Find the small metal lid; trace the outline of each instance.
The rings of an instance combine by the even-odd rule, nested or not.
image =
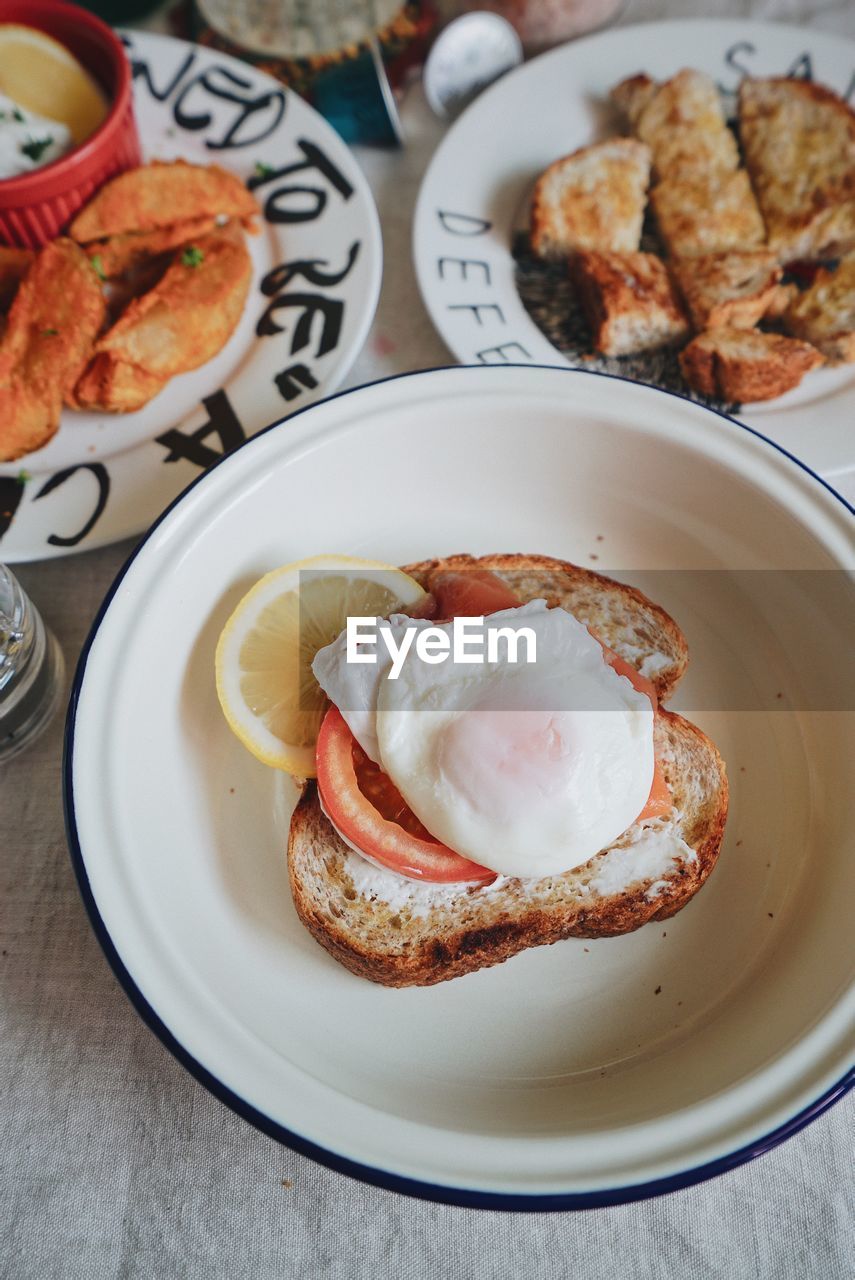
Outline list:
[[[436,38],[425,64],[423,75],[425,93],[429,104],[436,115],[446,119],[454,118],[484,89],[508,71],[523,61],[523,47],[515,29],[506,19],[488,11],[472,11],[450,22]]]

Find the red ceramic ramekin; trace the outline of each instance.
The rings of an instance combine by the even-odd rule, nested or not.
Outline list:
[[[65,156],[27,174],[0,180],[0,243],[35,249],[58,235],[90,197],[108,179],[141,163],[141,152],[134,118],[130,66],[122,45],[115,33],[94,14],[62,0],[0,0],[0,23],[17,23],[40,29],[67,47],[100,83],[112,105],[106,118],[91,136]]]

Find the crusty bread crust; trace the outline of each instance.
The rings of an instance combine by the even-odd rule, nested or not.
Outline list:
[[[719,328],[708,330],[696,338],[680,353],[679,360],[683,374],[690,386],[703,394],[734,402],[755,402],[776,398],[797,386],[807,372],[823,363],[823,355],[808,343],[776,334],[744,329]]]
[[[618,894],[600,895],[585,889],[609,851],[603,851],[580,869],[534,882],[511,879],[492,894],[464,888],[455,903],[437,905],[424,919],[358,894],[347,871],[348,850],[321,810],[315,782],[308,783],[292,819],[288,848],[289,876],[297,914],[318,942],[351,972],[387,986],[431,985],[503,962],[523,950],[573,937],[596,938],[626,934],[651,921],[664,920],[680,911],[703,885],[717,861],[727,816],[728,790],[724,765],[714,745],[697,727],[674,713],[662,711],[656,725],[665,744],[665,771],[674,796],[684,810],[684,838],[695,851],[695,860],[683,862],[653,889],[649,880],[640,880]]]
[[[657,753],[680,815],[680,836],[694,852],[693,859],[679,860],[663,878],[631,880],[619,893],[603,893],[593,885],[610,851],[605,849],[576,871],[533,881],[511,878],[488,892],[463,885],[451,902],[443,901],[422,915],[358,892],[347,869],[350,853],[321,810],[315,783],[308,783],[292,817],[288,847],[289,876],[297,914],[319,943],[353,973],[388,986],[429,985],[502,962],[522,950],[576,936],[592,938],[625,934],[652,920],[664,920],[684,907],[707,879],[718,857],[728,808],[728,789],[724,765],[714,745],[700,729],[678,715],[661,710],[655,726]],[[634,588],[553,557],[501,554],[479,557],[457,555],[408,565],[404,569],[427,587],[437,569],[489,568],[515,587],[523,601],[542,597],[571,611],[627,660],[639,666],[639,654],[660,656],[659,670],[650,674],[661,699],[671,694],[688,662],[688,650],[682,632],[665,611]]]

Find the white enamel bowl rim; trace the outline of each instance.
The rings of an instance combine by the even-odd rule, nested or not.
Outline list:
[[[504,1190],[486,1174],[481,1180],[462,1178],[450,1182],[413,1176],[390,1160],[380,1167],[351,1141],[318,1141],[311,1114],[273,1118],[208,1052],[192,1052],[182,1041],[182,1027],[167,1025],[121,958],[122,937],[112,937],[92,887],[79,831],[75,785],[75,742],[79,718],[85,713],[88,660],[94,641],[103,628],[120,585],[134,567],[157,566],[161,534],[194,525],[194,515],[211,515],[224,488],[224,466],[232,486],[274,457],[281,468],[357,425],[363,416],[402,393],[428,400],[432,394],[471,392],[566,388],[568,378],[589,390],[590,379],[599,378],[599,404],[608,396],[623,404],[656,398],[662,418],[679,415],[687,429],[696,421],[699,437],[713,425],[721,435],[721,449],[730,464],[737,460],[746,476],[759,476],[790,500],[790,510],[814,520],[808,527],[844,566],[851,558],[851,507],[803,464],[751,428],[671,394],[593,372],[529,366],[460,366],[405,374],[334,395],[259,433],[197,480],[161,517],[131,556],[106,597],[83,650],[74,681],[66,728],[63,786],[68,838],[74,868],[91,923],[112,968],[138,1012],[168,1049],[213,1094],[267,1134],[330,1167],[376,1185],[424,1198],[462,1205],[519,1210],[568,1209],[622,1203],[671,1191],[707,1179],[757,1156],[805,1126],[851,1088],[853,1079],[846,1052],[839,1004],[823,1017],[820,1026],[833,1021],[834,1051],[801,1062],[797,1087],[787,1080],[786,1097],[764,1097],[753,1083],[754,1119],[741,1118],[728,1133],[705,1142],[707,1148],[663,1176],[586,1190],[548,1191]],[[288,1070],[299,1076],[312,1085],[301,1068],[289,1065]],[[411,1121],[389,1121],[406,1127]]]

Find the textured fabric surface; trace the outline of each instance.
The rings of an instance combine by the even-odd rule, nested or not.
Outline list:
[[[66,851],[60,797],[61,727],[59,721],[29,752],[0,770],[0,1277],[105,1280],[158,1277],[359,1277],[440,1276],[455,1280],[521,1277],[623,1278],[848,1280],[853,1275],[852,1102],[843,1102],[770,1155],[708,1183],[646,1203],[575,1214],[509,1215],[436,1206],[361,1185],[298,1156],[257,1132],[212,1097],[181,1068],[140,1021],[112,975],[85,918]],[[403,112],[412,140],[403,154],[360,153],[380,205],[387,266],[377,321],[347,384],[354,385],[387,373],[449,362],[418,298],[409,251],[410,217],[418,182],[439,133],[414,86]],[[70,671],[104,593],[133,545],[127,544],[69,559],[22,567],[18,574],[60,639]],[[742,0],[715,11],[802,20],[855,37],[855,5],[804,0]],[[624,13],[624,21],[711,10],[699,0],[682,5],[637,0]]]

